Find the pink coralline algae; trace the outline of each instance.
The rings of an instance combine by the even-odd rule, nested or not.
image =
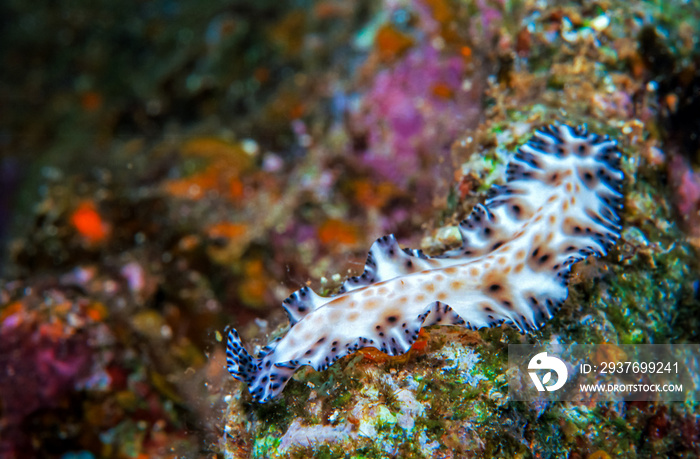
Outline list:
[[[674,189],[676,197],[676,207],[681,217],[689,231],[694,238],[700,237],[700,195],[700,173],[694,171],[690,164],[686,159],[679,155],[675,155],[669,162],[669,173]]]
[[[466,67],[463,57],[452,54],[443,55],[431,45],[423,45],[410,51],[391,68],[379,72],[374,79],[370,90],[365,94],[359,111],[354,113],[357,129],[366,132],[367,147],[363,154],[363,161],[383,178],[403,187],[420,174],[426,177],[425,165],[429,164],[431,168],[438,168],[442,158],[446,158],[450,147],[456,136],[475,120],[478,113],[477,97],[466,78]]]
[[[59,285],[56,279],[45,278],[42,285],[29,289],[21,289],[17,283],[11,291],[4,292],[19,299],[0,305],[0,312],[0,411],[2,418],[0,425],[0,457],[32,457],[36,456],[34,431],[25,426],[57,419],[68,429],[70,422],[61,418],[80,411],[81,404],[75,402],[81,391],[99,390],[109,385],[109,377],[104,370],[109,353],[103,350],[113,340],[113,336],[103,321],[107,310],[102,304],[82,297],[71,288]],[[74,273],[74,278],[90,278],[89,269]]]
[[[50,407],[60,402],[61,398],[74,388],[76,381],[87,375],[90,368],[92,352],[84,336],[80,334],[64,334],[51,324],[38,324],[30,317],[18,317],[26,312],[20,311],[5,318],[0,327],[0,395],[6,415],[12,420],[20,421],[28,414],[41,407]]]

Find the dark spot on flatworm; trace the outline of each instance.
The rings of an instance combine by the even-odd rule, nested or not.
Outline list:
[[[493,284],[489,286],[489,290],[492,292],[496,292],[500,290],[501,289],[501,285],[497,284]]]
[[[385,319],[390,323],[394,323],[399,319],[395,316],[390,316]]]
[[[320,338],[318,341],[317,339],[317,344],[324,342],[326,338],[324,337]]]

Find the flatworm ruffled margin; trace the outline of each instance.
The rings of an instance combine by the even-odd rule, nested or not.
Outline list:
[[[245,350],[236,329],[229,330],[227,347],[227,368],[233,377],[246,383],[254,400],[263,403],[277,396],[297,369],[305,364],[322,371],[339,359],[364,347],[373,347],[390,355],[399,355],[408,351],[422,327],[438,324],[463,326],[472,329],[508,324],[523,332],[535,330],[556,312],[568,295],[568,279],[572,265],[590,256],[604,257],[620,236],[623,174],[619,168],[620,153],[614,140],[588,132],[585,128],[562,125],[543,128],[519,149],[507,166],[506,185],[492,187],[483,206],[479,204],[459,226],[463,242],[461,247],[436,257],[428,257],[419,250],[401,249],[393,235],[381,237],[371,247],[363,273],[344,282],[336,295],[323,297],[305,287],[292,294],[282,303],[292,325],[286,334],[268,344],[254,358]]]

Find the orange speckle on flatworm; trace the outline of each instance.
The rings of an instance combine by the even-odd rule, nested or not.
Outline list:
[[[333,309],[333,310],[329,312],[328,318],[330,322],[334,323],[338,322],[341,318],[342,315],[341,310],[337,309]]]
[[[349,298],[345,297],[339,297],[328,303],[331,304],[337,308],[341,308],[346,307],[346,303],[348,302]]]

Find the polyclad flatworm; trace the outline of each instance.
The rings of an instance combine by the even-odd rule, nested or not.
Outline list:
[[[522,332],[535,330],[550,318],[568,296],[568,278],[572,265],[590,256],[604,257],[620,236],[623,174],[619,167],[620,154],[615,140],[587,132],[586,128],[562,125],[543,128],[519,149],[507,166],[505,186],[495,186],[490,190],[484,205],[478,204],[469,216],[459,224],[463,246],[435,257],[428,257],[419,250],[401,249],[393,235],[381,237],[371,246],[362,275],[346,279],[336,295],[324,297],[305,287],[292,294],[282,303],[292,325],[286,334],[268,344],[254,358],[245,350],[235,328],[228,333],[227,368],[233,377],[246,383],[254,400],[263,404],[278,395],[296,370],[305,364],[322,371],[339,359],[364,347],[373,347],[392,356],[408,352],[422,327],[439,324],[458,325],[473,329],[509,324]]]

